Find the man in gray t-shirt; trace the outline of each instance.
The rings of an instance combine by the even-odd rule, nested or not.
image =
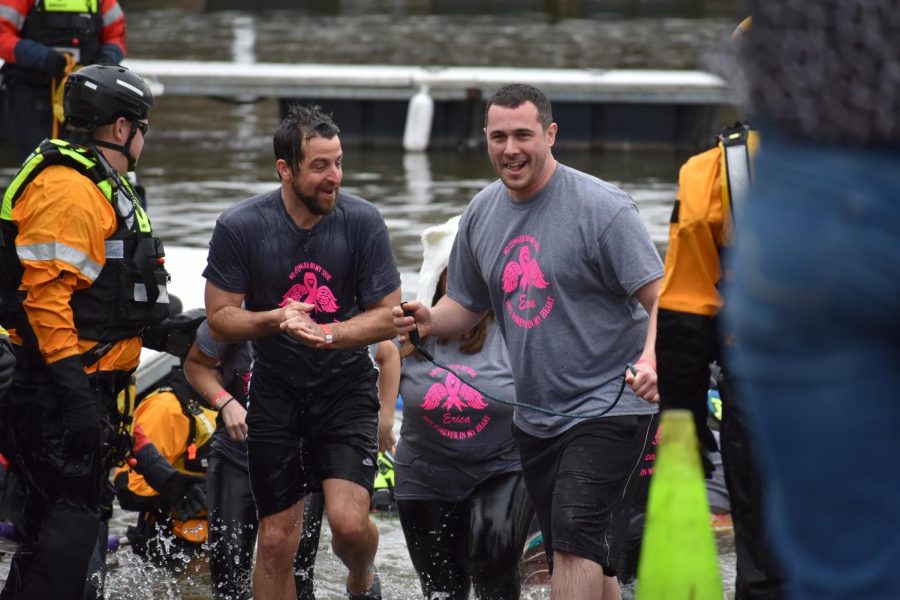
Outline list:
[[[448,294],[432,309],[414,301],[393,309],[395,324],[402,333],[418,326],[421,335],[453,336],[469,329],[488,309],[493,309],[510,352],[517,400],[532,408],[516,407],[513,433],[520,449],[527,488],[538,512],[551,569],[554,597],[583,597],[603,590],[603,598],[619,597],[615,569],[643,447],[654,431],[657,408],[653,313],[663,272],[662,263],[630,197],[610,184],[557,163],[550,152],[557,132],[548,99],[536,87],[514,84],[499,89],[488,102],[485,127],[489,157],[500,178],[477,194],[465,212],[448,266]],[[623,376],[629,385],[616,403]],[[626,364],[633,363],[636,370],[626,372]]]

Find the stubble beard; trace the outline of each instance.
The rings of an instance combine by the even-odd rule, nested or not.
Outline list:
[[[308,195],[303,193],[296,187],[294,187],[294,192],[296,196],[311,213],[320,216],[325,216],[333,212],[336,205],[337,197],[337,189],[335,189],[335,201],[327,205],[319,201],[315,195]]]

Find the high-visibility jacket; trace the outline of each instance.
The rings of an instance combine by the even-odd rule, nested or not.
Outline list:
[[[137,365],[141,347],[140,331],[149,324],[159,322],[168,315],[167,273],[162,265],[164,254],[161,242],[152,235],[151,225],[130,185],[96,151],[61,140],[46,140],[24,165],[8,187],[0,207],[0,321],[10,328],[11,341],[48,364],[75,355],[81,355],[87,371],[132,371]]]
[[[47,83],[50,79],[43,69],[47,48],[72,54],[78,64],[88,65],[96,62],[117,63],[126,55],[126,32],[124,12],[116,0],[0,0],[0,57],[6,62],[5,70],[16,78],[22,78],[35,83]]]

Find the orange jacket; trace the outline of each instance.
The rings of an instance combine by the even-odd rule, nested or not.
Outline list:
[[[96,341],[79,338],[70,301],[74,292],[89,287],[105,265],[106,259],[105,240],[116,232],[117,222],[114,209],[90,180],[73,169],[63,166],[50,166],[43,170],[23,192],[12,211],[12,221],[17,227],[16,247],[20,256],[31,256],[22,260],[24,269],[20,289],[26,293],[23,304],[26,316],[36,336],[40,353],[47,364],[74,355],[84,353],[96,345]],[[131,370],[138,365],[142,339],[135,337],[121,340],[95,365],[89,367],[86,371]],[[19,336],[11,335],[12,342],[22,344]]]
[[[708,316],[716,315],[722,307],[722,298],[717,288],[721,275],[719,248],[725,245],[722,196],[722,152],[718,146],[689,159],[680,170],[677,202],[670,225],[669,244],[666,255],[664,278],[660,293],[659,308]]]
[[[152,443],[163,458],[177,470],[194,475],[204,474],[185,470],[184,456],[188,449],[188,444],[193,442],[201,446],[209,442],[215,427],[217,412],[203,408],[195,440],[190,440],[190,419],[185,415],[180,401],[172,390],[162,389],[151,394],[140,402],[134,414],[134,448],[136,452],[148,443]],[[126,464],[117,471],[116,476],[123,472],[128,473],[128,488],[131,493],[140,496],[153,496],[159,493],[133,468]]]
[[[16,64],[15,49],[21,39],[20,33],[25,24],[25,21],[36,0],[0,0],[0,58],[7,62]],[[111,44],[118,46],[124,56],[126,52],[126,28],[124,12],[116,0],[100,0],[100,12],[102,16],[102,28],[100,34],[100,45]]]
[[[722,147],[716,146],[689,159],[682,167],[679,174],[679,190],[670,225],[669,244],[666,254],[664,278],[660,293],[659,309],[713,317],[722,309],[722,298],[718,288],[722,275],[720,251],[731,239],[732,222],[730,212],[723,203],[727,188]],[[758,143],[757,134],[751,133],[748,142],[749,152],[753,154]]]

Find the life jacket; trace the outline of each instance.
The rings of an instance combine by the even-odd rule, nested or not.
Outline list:
[[[208,459],[211,449],[210,441],[216,428],[217,412],[200,406],[193,397],[194,393],[181,372],[173,372],[171,392],[179,399],[182,412],[188,420],[189,429],[184,452],[171,466],[182,472],[196,475],[200,474],[205,475],[208,468]],[[195,517],[182,522],[172,513],[172,532],[176,537],[195,544],[204,544],[208,537],[208,524],[205,517]]]
[[[172,396],[179,404],[182,412],[188,423],[188,432],[182,453],[171,464],[176,469],[183,473],[195,475],[205,475],[208,467],[208,459],[211,449],[210,442],[216,427],[217,412],[200,406],[194,398],[195,393],[184,378],[183,373],[179,370],[173,368],[168,387],[162,387],[151,393],[140,402],[137,411],[142,411],[145,404],[160,401],[171,401],[171,398],[161,397],[165,395]],[[136,411],[135,419],[140,418]]]
[[[659,298],[660,311],[674,311],[711,317],[719,313],[723,303],[720,286],[727,277],[722,271],[723,259],[733,244],[752,176],[751,160],[759,143],[759,135],[744,124],[738,123],[718,133],[717,145],[690,158],[679,171],[679,192],[670,219],[669,242],[665,264],[665,272]]]
[[[396,510],[394,491],[395,486],[394,457],[391,452],[378,452],[376,466],[377,466],[376,477],[374,483],[374,492],[370,504],[370,510],[374,512],[387,512]]]
[[[215,429],[216,412],[199,406],[193,398],[193,393],[179,370],[173,370],[169,380],[173,387],[161,387],[147,394],[140,402],[134,414],[134,421],[140,424],[151,443],[159,444],[161,440],[154,440],[154,432],[172,431],[171,419],[187,418],[188,432],[183,441],[178,441],[180,447],[177,456],[163,456],[175,469],[183,473],[198,476],[206,476],[212,436]],[[154,523],[159,516],[158,509],[150,509],[141,505],[142,499],[155,498],[158,494],[131,465],[123,465],[117,469],[113,477],[120,503],[129,509],[141,511],[140,522]],[[204,514],[183,521],[178,519],[173,512],[170,516],[172,533],[177,537],[193,544],[202,544],[207,540],[208,525]],[[155,527],[143,528],[144,541],[155,534]],[[141,531],[128,534],[139,538]]]
[[[80,338],[98,341],[98,345],[83,358],[86,365],[94,364],[118,340],[138,337],[146,326],[161,322],[169,313],[169,299],[167,291],[169,276],[163,265],[165,255],[162,241],[153,236],[151,225],[131,184],[117,173],[93,148],[73,144],[66,140],[50,139],[44,141],[28,158],[7,189],[0,209],[0,322],[19,331],[28,350],[37,351],[36,342],[25,317],[19,290],[23,269],[15,244],[17,228],[11,219],[15,203],[30,183],[49,165],[62,165],[72,168],[92,181],[113,207],[117,220],[117,229],[106,241],[106,262],[90,287],[74,292],[71,302],[75,324]]]
[[[210,446],[209,442],[216,428],[217,413],[201,406],[192,398],[187,401],[182,402],[182,409],[189,423],[188,443],[181,458],[172,465],[177,469],[187,473],[206,473],[208,466],[208,459],[210,452]]]
[[[193,392],[179,369],[173,369],[167,382],[171,387],[160,387],[149,393],[140,400],[131,420],[130,428],[138,424],[149,442],[155,445],[163,458],[174,468],[183,473],[196,476],[205,476],[208,468],[208,458],[211,448],[211,441],[215,428],[216,412],[198,405]],[[158,494],[131,464],[124,464],[116,470],[115,480],[122,475],[127,476],[127,481],[117,481],[117,486],[126,488],[136,497],[150,497]],[[142,468],[147,469],[150,465],[144,464]]]
[[[22,39],[34,40],[52,48],[57,51],[69,53],[75,58],[76,63],[86,65],[94,63],[99,53],[103,23],[100,0],[36,0],[27,15],[20,33]],[[10,72],[14,79],[20,79],[29,83],[42,85],[49,83],[49,76],[41,70],[14,65],[10,65]]]
[[[174,388],[161,388],[143,400],[141,406],[146,402],[161,401],[172,401],[165,396],[174,396],[180,404],[182,413],[188,420],[188,433],[185,443],[184,450],[172,464],[174,468],[183,473],[194,475],[205,475],[208,467],[208,459],[211,448],[210,442],[214,434],[217,412],[199,406],[187,389],[175,383]],[[172,512],[172,532],[176,537],[195,544],[203,544],[208,538],[208,525],[205,516],[199,516],[183,521],[177,518]]]
[[[173,516],[172,519],[172,532],[178,538],[194,544],[201,545],[207,541],[208,537],[208,523],[206,518],[196,517],[183,521]]]

